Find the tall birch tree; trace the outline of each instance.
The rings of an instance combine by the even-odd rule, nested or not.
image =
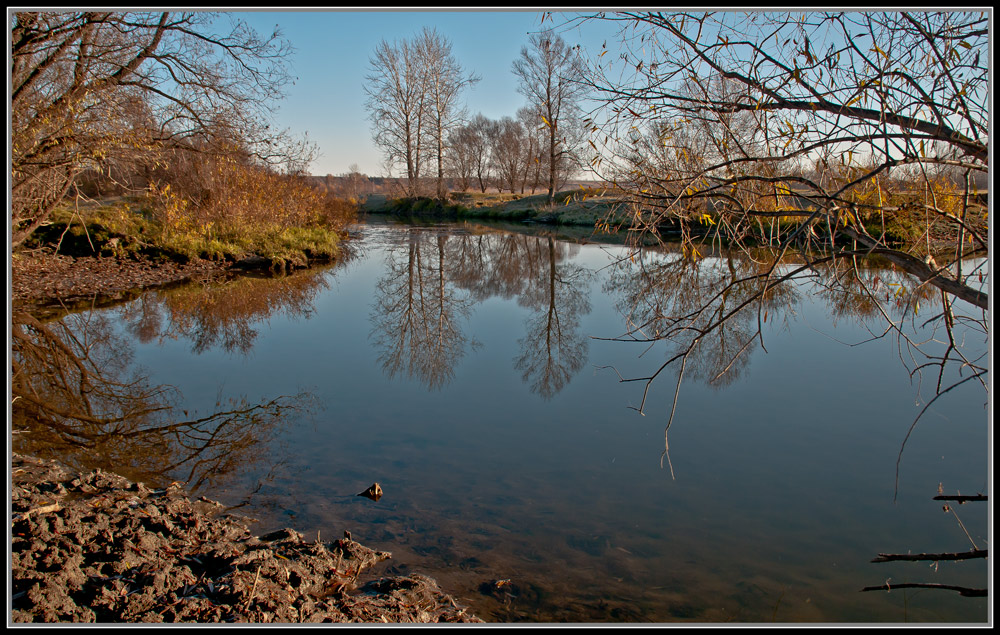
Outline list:
[[[512,69],[520,81],[519,90],[529,101],[528,107],[532,108],[541,122],[546,128],[548,175],[548,201],[553,202],[560,171],[567,169],[567,159],[575,149],[564,129],[570,129],[582,117],[580,104],[588,89],[583,82],[584,68],[577,49],[568,45],[561,36],[550,30],[531,35],[529,45],[522,48],[519,58],[514,61]]]
[[[437,166],[436,191],[438,198],[444,198],[446,193],[444,181],[446,155],[448,151],[446,147],[449,133],[462,123],[464,112],[459,99],[463,89],[480,81],[477,76],[465,72],[451,51],[451,43],[434,29],[424,28],[416,40],[416,48],[419,53],[425,77],[426,102],[428,107],[428,132],[434,147],[433,159]]]

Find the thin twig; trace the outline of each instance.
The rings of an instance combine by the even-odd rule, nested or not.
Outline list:
[[[951,505],[945,505],[944,507],[945,511],[949,511],[955,516],[956,520],[963,531],[966,535],[972,545],[973,550],[978,550],[978,547],[959,517]]]
[[[48,505],[35,508],[14,516],[12,520],[16,522],[18,521],[25,520],[33,514],[39,514],[57,511],[61,508],[58,503]]]
[[[245,609],[249,609],[250,604],[255,594],[257,586],[259,580],[259,576],[262,565],[262,563],[258,565],[258,566],[251,592],[246,601]]]

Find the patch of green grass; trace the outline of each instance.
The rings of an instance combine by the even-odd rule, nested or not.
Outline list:
[[[340,239],[338,234],[322,227],[294,227],[285,229],[270,237],[268,241],[260,246],[256,253],[267,258],[272,254],[286,258],[288,253],[301,253],[310,258],[331,259],[336,256]]]
[[[126,202],[112,205],[88,205],[77,208],[65,205],[56,208],[50,217],[49,222],[36,230],[25,243],[26,247],[33,248],[45,245],[59,248],[60,253],[76,256],[109,255],[124,255],[142,251],[149,237],[157,233],[152,223],[138,212],[129,212]]]
[[[433,217],[442,217],[453,218],[462,217],[470,213],[470,208],[463,204],[456,202],[451,203],[434,198],[426,197],[417,197],[415,198],[406,198],[388,199],[380,206],[376,208],[368,207],[367,211],[371,213],[387,213],[400,216]]]
[[[290,263],[304,267],[309,259],[333,259],[338,252],[340,236],[331,229],[323,227],[292,227],[288,228],[272,227],[268,228],[257,228],[251,232],[229,231],[216,231],[209,235],[195,231],[172,231],[164,233],[162,241],[164,248],[188,257],[218,260],[238,260],[251,255],[256,255],[278,263]]]
[[[59,248],[60,253],[77,256],[131,256],[185,261],[197,258],[215,260],[238,260],[250,255],[256,255],[278,262],[304,266],[308,259],[333,259],[338,253],[340,237],[335,229],[321,225],[304,227],[259,226],[201,227],[181,223],[168,227],[153,219],[150,213],[137,202],[121,201],[111,205],[92,205],[80,209],[61,207],[54,212],[50,223],[36,231],[25,245],[31,247],[46,245]]]

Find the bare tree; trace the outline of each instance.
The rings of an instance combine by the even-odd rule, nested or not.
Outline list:
[[[450,42],[432,29],[425,29],[411,40],[390,44],[384,40],[378,44],[370,61],[370,71],[365,88],[375,143],[383,149],[388,164],[405,166],[409,197],[417,195],[422,168],[432,160],[437,166],[436,189],[439,198],[444,196],[446,149],[449,134],[461,121],[463,113],[459,100],[462,90],[478,81],[474,75],[466,74],[452,53]]]
[[[263,38],[241,21],[230,19],[229,29],[215,32],[222,19],[211,13],[20,12],[12,14],[10,31],[11,167],[11,226],[13,246],[21,244],[35,229],[47,222],[54,207],[68,193],[83,169],[96,168],[110,158],[129,161],[142,154],[166,146],[190,147],[198,139],[222,137],[239,140],[244,150],[264,161],[283,163],[297,151],[286,135],[269,129],[270,109],[290,79],[284,62],[290,49],[277,31]]]
[[[663,226],[680,226],[687,258],[697,258],[710,241],[724,242],[751,255],[761,265],[744,274],[735,272],[696,307],[684,306],[668,316],[670,326],[653,339],[684,333],[701,342],[749,309],[760,325],[777,285],[823,273],[823,284],[850,305],[870,304],[886,326],[876,337],[896,335],[915,373],[937,373],[928,406],[957,385],[974,381],[987,389],[987,366],[964,351],[960,332],[989,337],[984,259],[988,253],[986,212],[973,186],[977,175],[988,175],[989,61],[988,15],[976,12],[685,13],[631,12],[592,17],[621,23],[622,54],[597,57],[589,79],[605,105],[591,125],[607,143],[594,161],[606,178],[627,193],[634,205],[628,219],[636,236],[662,235]],[[880,276],[864,276],[862,262],[868,255],[886,258],[912,281],[891,295]],[[684,347],[644,381],[650,382],[667,367],[677,362],[681,380],[694,346]],[[945,351],[931,350],[911,334],[924,327],[935,329]],[[926,313],[928,296],[938,296],[939,312]],[[739,300],[713,310],[727,294]],[[625,339],[645,338],[638,325]],[[902,312],[892,309],[902,296],[906,300]],[[740,346],[728,369],[745,352]],[[956,299],[972,305],[955,310]],[[752,251],[763,242],[774,249]]]
[[[480,151],[478,137],[471,125],[464,125],[450,131],[448,145],[450,150],[447,156],[448,173],[454,178],[458,180],[458,188],[464,192],[471,187],[472,179],[475,173],[477,155]]]
[[[393,44],[383,40],[378,43],[370,60],[370,68],[365,89],[375,143],[385,152],[387,166],[401,165],[405,167],[407,183],[407,194],[414,197],[417,193],[422,158],[421,149],[426,137],[425,120],[427,109],[425,75],[414,45],[406,41]]]
[[[469,124],[473,142],[475,143],[472,156],[474,167],[474,173],[481,192],[485,193],[491,182],[492,176],[491,170],[492,163],[490,139],[495,123],[479,113]]]
[[[467,123],[457,128],[451,135],[451,151],[449,160],[453,176],[459,179],[466,190],[474,179],[481,192],[485,192],[492,182],[492,138],[494,134],[495,123],[479,113]]]
[[[975,225],[973,195],[962,183],[934,182],[934,166],[946,166],[970,174],[988,173],[987,28],[982,14],[933,13],[699,14],[628,13],[607,18],[623,20],[623,41],[636,47],[621,56],[634,75],[621,79],[610,66],[595,68],[594,85],[606,97],[611,156],[633,151],[636,140],[625,131],[647,124],[710,125],[727,133],[713,142],[718,150],[674,177],[632,168],[630,180],[618,178],[650,212],[636,217],[650,229],[667,217],[700,219],[706,202],[712,202],[724,229],[738,238],[760,218],[800,219],[800,230],[787,233],[796,239],[818,236],[818,228],[825,230],[821,242],[834,246],[839,238],[884,254],[919,279],[985,309],[988,297],[955,268],[962,258],[987,251],[986,236]],[[904,217],[924,217],[929,219],[919,242],[902,247],[881,229]],[[949,232],[960,239],[950,265],[928,265],[935,232]],[[819,182],[803,177],[803,164],[832,160],[839,166],[838,177]],[[753,116],[757,142],[740,146],[732,120]],[[757,187],[757,195],[743,201],[731,195]],[[873,199],[866,188],[871,184],[882,188]]]
[[[521,178],[521,193],[525,192],[525,187],[530,183],[532,195],[541,184],[544,164],[542,152],[543,135],[546,126],[540,124],[531,107],[522,107],[516,114],[524,129],[526,144],[523,148],[524,157],[523,164],[523,174]]]
[[[424,28],[416,41],[416,48],[420,56],[426,78],[424,82],[427,93],[428,114],[430,123],[428,131],[434,143],[434,157],[437,167],[437,196],[443,199],[446,195],[444,182],[445,172],[446,148],[449,132],[461,123],[464,113],[458,101],[463,89],[478,82],[479,78],[471,74],[467,75],[451,51],[451,43],[433,29]]]
[[[520,57],[514,61],[512,69],[519,79],[519,91],[528,98],[529,108],[533,109],[537,119],[547,127],[547,161],[549,169],[548,196],[550,204],[553,200],[560,172],[567,167],[566,157],[575,150],[564,130],[571,127],[572,122],[580,119],[580,103],[588,88],[582,81],[584,68],[576,48],[568,46],[561,36],[550,30],[531,35],[530,46],[522,47]]]
[[[492,165],[496,176],[498,189],[502,191],[506,187],[514,194],[523,172],[525,137],[524,129],[520,122],[510,117],[504,117],[493,125],[490,136]]]

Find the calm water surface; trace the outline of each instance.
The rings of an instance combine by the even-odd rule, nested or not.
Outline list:
[[[309,537],[336,538],[345,530],[370,547],[394,553],[379,573],[426,572],[487,620],[677,622],[985,622],[989,602],[940,589],[860,593],[865,586],[912,581],[986,587],[986,561],[870,563],[878,553],[955,552],[973,548],[961,526],[933,495],[988,492],[988,416],[985,390],[970,382],[939,400],[912,431],[897,469],[901,444],[934,387],[909,376],[908,358],[893,338],[877,339],[844,303],[802,282],[770,303],[762,333],[722,378],[713,381],[757,326],[757,313],[706,339],[687,365],[665,456],[665,429],[679,372],[673,364],[652,383],[642,411],[643,383],[618,381],[651,375],[674,351],[669,345],[611,341],[664,307],[688,304],[722,272],[753,264],[718,256],[683,268],[676,252],[649,253],[625,267],[612,265],[627,253],[619,247],[461,225],[422,227],[370,223],[359,227],[354,256],[345,264],[275,280],[242,279],[220,287],[151,293],[130,304],[74,317],[99,322],[121,339],[116,349],[155,384],[173,384],[188,415],[299,395],[279,420],[249,422],[214,463],[186,462],[172,472],[256,520],[258,532],[291,525]],[[987,507],[980,502],[955,508],[976,546],[987,547]],[[660,267],[661,288],[646,289],[641,269]],[[377,480],[386,494],[377,502],[355,496]],[[169,460],[155,455],[131,459],[139,470]],[[967,344],[981,355],[986,349],[983,335],[970,335]]]

